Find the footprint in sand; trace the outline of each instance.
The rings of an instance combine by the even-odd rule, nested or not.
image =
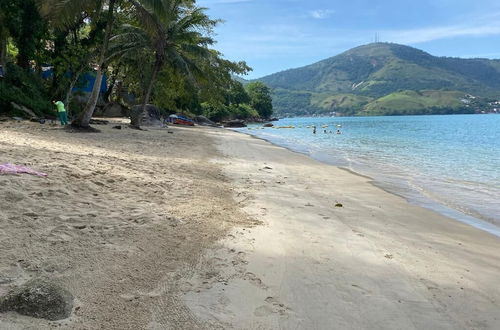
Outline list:
[[[255,309],[254,314],[255,316],[262,317],[268,316],[272,314],[276,314],[285,315],[291,311],[291,309],[280,302],[275,298],[273,297],[268,297],[264,300],[267,304],[259,307]]]
[[[243,279],[248,281],[252,284],[258,287],[263,289],[267,289],[267,286],[263,283],[261,279],[257,277],[254,273],[248,272],[243,276]]]
[[[254,314],[255,316],[259,317],[268,316],[274,313],[275,313],[273,308],[269,306],[265,305],[263,305],[255,309]]]
[[[358,289],[363,295],[370,294],[371,294],[371,291],[364,288],[358,285],[354,284],[350,285],[354,288]]]

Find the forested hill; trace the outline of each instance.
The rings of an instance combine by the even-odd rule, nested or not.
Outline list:
[[[279,115],[298,115],[335,112],[350,115],[405,114],[450,113],[467,113],[477,111],[475,103],[478,99],[493,100],[500,98],[500,60],[451,58],[433,56],[423,51],[408,46],[386,43],[374,43],[355,48],[338,55],[305,67],[280,72],[258,79],[274,89],[274,110]],[[467,100],[466,94],[478,97]]]

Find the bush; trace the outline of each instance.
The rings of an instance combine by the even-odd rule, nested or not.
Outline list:
[[[12,64],[7,64],[7,75],[2,79],[0,79],[0,112],[3,113],[18,116],[25,116],[26,114],[18,112],[12,108],[11,102],[13,102],[26,107],[30,109],[39,116],[49,115],[53,115],[54,111],[44,87],[44,83],[41,78],[32,73],[26,72],[17,66]]]
[[[201,104],[202,112],[204,116],[215,122],[221,122],[221,121],[226,119],[229,117],[230,113],[228,109],[225,105],[216,106],[205,102]]]
[[[250,119],[259,118],[259,113],[254,108],[247,104],[240,104],[238,105],[233,105],[229,106],[229,111],[231,115],[237,119]]]

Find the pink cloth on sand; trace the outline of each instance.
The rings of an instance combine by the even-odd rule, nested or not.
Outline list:
[[[44,177],[48,175],[45,173],[39,172],[25,166],[17,165],[6,163],[8,164],[0,164],[0,174],[19,174],[24,173],[38,176],[42,176]]]

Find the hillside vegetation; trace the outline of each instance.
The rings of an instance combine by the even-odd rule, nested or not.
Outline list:
[[[348,115],[430,114],[428,113],[465,113],[474,112],[473,106],[462,101],[468,94],[488,99],[500,98],[500,60],[436,57],[415,48],[396,44],[382,43],[375,43],[352,49],[334,57],[300,68],[277,73],[258,79],[274,89],[274,104],[275,112],[280,115],[297,115],[330,113],[335,112]]]

